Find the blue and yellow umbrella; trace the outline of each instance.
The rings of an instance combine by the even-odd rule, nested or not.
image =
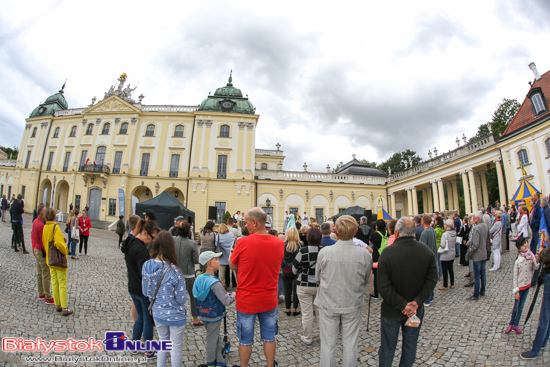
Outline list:
[[[510,204],[515,204],[517,208],[518,204],[519,206],[520,201],[525,200],[529,209],[531,210],[530,201],[535,192],[542,193],[535,188],[532,184],[525,179],[522,179],[518,188],[516,192],[510,201]]]
[[[381,209],[377,214],[377,219],[383,219],[386,223],[394,219],[383,209]]]

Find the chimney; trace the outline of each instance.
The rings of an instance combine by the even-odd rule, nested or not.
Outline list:
[[[541,77],[538,71],[534,62],[532,62],[529,64],[529,68],[531,69],[535,76],[535,80],[537,80],[541,79]]]

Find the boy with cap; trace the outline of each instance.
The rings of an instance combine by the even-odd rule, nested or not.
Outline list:
[[[199,255],[199,262],[204,268],[204,273],[199,275],[195,281],[193,287],[193,295],[196,299],[196,305],[198,316],[205,325],[207,337],[206,345],[207,357],[207,366],[226,366],[222,352],[223,345],[220,335],[220,329],[221,321],[224,317],[226,312],[226,307],[235,301],[235,296],[226,292],[218,278],[215,276],[215,272],[219,270],[219,258],[223,254],[210,251],[205,251]]]

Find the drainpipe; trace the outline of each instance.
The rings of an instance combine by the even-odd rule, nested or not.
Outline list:
[[[44,145],[41,161],[39,169],[38,182],[38,184],[36,192],[35,207],[39,206],[38,205],[38,201],[40,190],[41,180],[41,176],[43,165],[48,140],[51,130],[51,128],[53,124],[53,117],[50,121],[50,126],[49,126],[46,138]],[[53,208],[53,204],[52,202],[52,206]]]
[[[194,134],[196,119],[196,115],[194,115],[194,117],[192,129],[191,141],[190,145],[188,163],[187,185],[186,190],[186,195],[185,199],[186,205],[185,205],[188,209],[188,200],[189,186],[190,174],[191,160],[192,150],[193,146]]]

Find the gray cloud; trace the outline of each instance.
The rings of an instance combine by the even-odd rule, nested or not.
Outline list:
[[[530,24],[535,24],[539,27],[547,31],[550,27],[548,20],[550,16],[550,3],[546,0],[509,0],[501,4],[497,9],[501,17],[503,24],[509,27],[512,26],[516,28],[524,28],[524,24],[519,17],[521,17],[528,20]]]

